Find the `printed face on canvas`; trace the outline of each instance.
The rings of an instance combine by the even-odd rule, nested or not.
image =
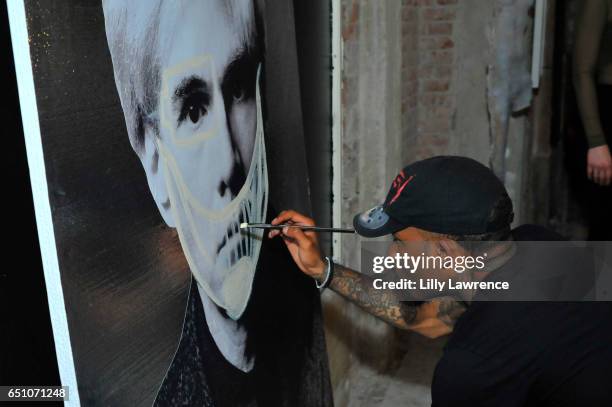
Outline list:
[[[177,228],[182,247],[201,294],[209,327],[221,351],[232,363],[246,370],[253,365],[242,360],[239,354],[244,346],[246,331],[233,321],[241,316],[248,302],[262,238],[261,232],[253,233],[240,230],[240,222],[264,222],[267,203],[267,174],[258,85],[259,53],[253,6],[251,0],[222,1],[136,2],[127,6],[118,0],[106,0],[105,19],[117,85],[132,145],[142,162],[153,197],[166,223]]]
[[[232,6],[214,1],[210,2],[196,2],[181,14],[165,19],[170,12],[161,14],[159,37],[164,39],[164,52],[160,57],[161,87],[159,102],[159,151],[161,160],[166,166],[166,187],[171,208],[169,218],[177,227],[194,275],[213,301],[227,311],[230,316],[238,317],[244,309],[252,281],[253,257],[258,245],[254,235],[239,230],[240,223],[261,219],[264,211],[262,194],[263,138],[257,138],[256,78],[259,61],[257,53],[253,10],[250,2],[237,2]]]

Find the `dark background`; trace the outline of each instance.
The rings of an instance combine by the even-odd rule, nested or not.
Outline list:
[[[0,270],[0,385],[60,385],[49,314],[36,227],[20,112],[7,12],[6,2],[0,2],[0,14],[2,31],[0,47],[4,50],[2,69],[2,80],[4,92],[3,123],[3,136],[5,143],[5,152],[1,167],[8,186],[3,195],[3,213],[5,213],[5,231],[3,239],[6,243],[4,254],[5,264]]]

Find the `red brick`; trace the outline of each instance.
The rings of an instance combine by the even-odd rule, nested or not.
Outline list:
[[[431,108],[437,106],[441,106],[448,107],[451,105],[452,101],[451,97],[447,94],[433,93],[424,93],[419,98],[419,103],[427,108]]]
[[[416,8],[412,6],[404,6],[406,7],[402,7],[402,22],[411,21],[413,21],[417,19],[417,15]]]
[[[423,11],[423,16],[425,20],[442,21],[447,21],[454,20],[456,15],[455,10],[446,8],[428,8]]]
[[[451,35],[452,33],[453,27],[452,23],[446,22],[432,22],[425,25],[425,31],[424,29],[426,35]]]
[[[444,38],[439,41],[439,47],[437,48],[443,49],[447,49],[454,48],[454,41],[450,38]]]
[[[424,86],[424,91],[429,92],[445,92],[449,90],[450,86],[450,82],[447,80],[431,79],[433,80],[429,80],[425,81]]]
[[[453,120],[454,109],[452,109],[449,107],[434,107],[427,113],[426,117],[432,119],[445,121],[449,123]]]
[[[418,91],[417,82],[415,81],[407,81],[407,82],[403,84],[403,88],[405,91],[407,95],[416,95],[417,91]]]
[[[445,133],[451,131],[451,120],[445,119],[440,119],[433,117],[429,118],[425,118],[421,117],[422,115],[420,108],[419,113],[418,126],[420,134],[431,133]]]
[[[420,49],[449,49],[454,47],[454,43],[452,39],[448,37],[444,36],[440,37],[434,36],[428,36],[420,39]]]

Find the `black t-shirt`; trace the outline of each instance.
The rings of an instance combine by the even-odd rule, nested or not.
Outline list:
[[[433,407],[452,406],[612,406],[612,303],[579,302],[480,302],[474,301],[457,321],[453,333],[435,370],[432,387],[432,403]],[[560,236],[537,226],[523,226],[512,231],[516,241],[560,240]],[[515,256],[498,271],[502,273],[513,267],[513,259],[525,256]],[[542,262],[532,262],[540,266]]]

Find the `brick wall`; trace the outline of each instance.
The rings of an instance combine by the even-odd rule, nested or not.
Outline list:
[[[407,161],[419,159],[448,152],[449,141],[453,135],[453,122],[456,104],[453,79],[455,56],[454,26],[457,15],[457,0],[402,0],[402,130],[404,142],[403,151]]]
[[[501,34],[511,31],[516,20],[504,22],[500,31],[499,9],[517,6],[520,1],[450,0],[341,0],[343,55],[342,80],[342,164],[340,170],[342,183],[341,204],[341,224],[350,225],[354,214],[370,207],[384,199],[389,183],[403,165],[419,159],[442,154],[454,154],[471,157],[489,166],[498,140],[510,140],[506,180],[512,180],[509,191],[518,209],[522,185],[523,145],[529,145],[525,116],[511,115],[508,135],[499,136],[494,125],[500,113],[491,102],[491,95],[498,97],[512,80],[509,76],[493,79],[490,72],[505,68],[506,55],[493,45],[512,41],[525,46],[525,33],[509,39]],[[336,407],[381,405],[385,394],[393,394],[394,406],[401,397],[384,387],[393,381],[387,379],[395,374],[396,362],[406,355],[407,364],[401,368],[419,380],[398,382],[410,394],[405,397],[406,405],[430,405],[429,392],[420,380],[439,358],[438,350],[426,346],[405,348],[405,337],[328,291],[324,296],[326,330]],[[359,269],[360,245],[357,236],[342,236],[342,264]],[[529,17],[517,8],[516,19]]]

